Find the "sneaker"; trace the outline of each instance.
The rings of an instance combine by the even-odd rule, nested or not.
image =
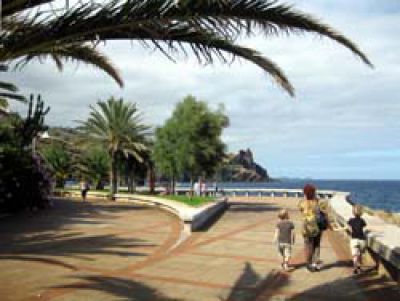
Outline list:
[[[287,271],[288,269],[289,271],[289,267],[287,263],[284,263],[283,265],[283,269]]]
[[[311,265],[314,272],[317,271],[321,270],[320,269],[319,265],[316,263],[314,263]]]
[[[307,265],[307,270],[310,272],[315,272],[315,270],[313,266],[311,265]]]
[[[314,265],[314,269],[317,271],[320,271],[322,268],[322,264],[318,263]]]

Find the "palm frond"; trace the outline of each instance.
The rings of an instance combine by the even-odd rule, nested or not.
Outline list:
[[[177,5],[171,6],[164,16],[175,18],[179,16],[186,19],[190,18],[190,21],[203,28],[210,28],[223,33],[226,37],[235,38],[243,34],[251,35],[257,33],[257,29],[268,35],[282,32],[286,34],[308,32],[316,33],[329,38],[341,44],[360,57],[363,62],[372,67],[372,64],[364,53],[351,41],[328,25],[303,12],[296,10],[292,6],[284,4],[280,4],[275,0],[270,1],[260,0],[210,0],[206,1],[188,0],[184,1],[179,1]]]
[[[46,57],[52,58],[59,70],[62,70],[63,65],[61,60],[68,61],[77,61],[92,65],[102,70],[112,77],[120,86],[123,86],[123,82],[117,70],[105,55],[104,55],[90,45],[83,44],[75,44],[56,46],[36,51],[30,51],[29,54],[19,60],[15,67],[17,68],[21,68],[34,59],[42,59]]]
[[[16,13],[51,0],[5,0],[7,16],[3,21],[4,29],[0,35],[3,45],[0,51],[0,62],[10,62],[23,57],[24,59],[40,55],[47,56],[58,48],[59,53],[52,56],[60,68],[62,56],[86,61],[103,69],[117,81],[121,83],[114,69],[103,56],[90,52],[85,43],[89,41],[95,46],[98,41],[122,39],[138,41],[145,45],[151,45],[172,60],[178,54],[187,54],[190,50],[200,62],[213,63],[215,57],[224,63],[230,63],[238,56],[257,65],[272,75],[284,89],[293,96],[293,88],[277,65],[253,50],[235,44],[239,37],[257,34],[261,32],[267,35],[282,33],[286,34],[313,33],[332,39],[351,51],[365,63],[373,66],[365,54],[350,40],[329,26],[302,12],[295,10],[290,5],[280,4],[274,0],[180,0],[127,0],[123,1],[113,0],[101,6],[91,1],[83,2],[67,10],[59,16],[35,14],[20,14],[18,18],[13,18],[12,12]],[[74,45],[81,49],[66,49]]]
[[[153,24],[181,24],[199,30],[211,31],[226,39],[233,40],[244,34],[255,34],[260,30],[266,34],[283,32],[288,34],[292,33],[311,32],[327,37],[345,46],[358,56],[367,64],[372,65],[366,56],[358,48],[355,44],[329,26],[304,13],[300,12],[285,4],[280,4],[276,1],[254,0],[216,0],[200,1],[196,0],[172,1],[157,0],[137,1],[126,1],[122,2],[114,0],[101,7],[94,3],[89,2],[67,11],[60,17],[51,19],[43,24],[53,27],[52,35],[62,41],[80,38],[86,40],[94,40],[96,36],[108,31],[115,32],[128,31],[133,27],[141,27],[149,33],[153,32],[153,36],[157,34]]]
[[[21,102],[26,103],[27,101],[26,97],[22,95],[16,93],[18,90],[17,86],[11,83],[7,82],[0,81],[0,89],[8,92],[4,92],[0,91],[1,104],[0,106],[4,107],[8,107],[8,101],[9,99],[16,100]],[[3,64],[0,64],[0,72],[7,72],[8,70],[8,66]]]
[[[48,3],[55,1],[56,0],[2,0],[2,13],[3,17],[7,17],[8,16],[16,13],[20,13],[28,9],[31,9],[35,7],[39,6],[43,4]]]
[[[6,82],[1,82],[0,80],[0,89],[6,90],[10,92],[17,92],[18,90],[18,89],[14,84]]]
[[[0,92],[0,97],[5,98],[16,100],[21,102],[26,103],[27,101],[26,97],[22,96],[24,95],[13,94],[15,93],[10,93]]]

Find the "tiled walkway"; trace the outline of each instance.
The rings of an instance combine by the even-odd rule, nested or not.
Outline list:
[[[399,296],[397,287],[372,273],[355,277],[351,275],[347,246],[336,233],[326,232],[323,238],[322,256],[325,266],[321,272],[311,274],[303,267],[302,238],[298,234],[294,252],[293,264],[297,267],[292,272],[281,272],[276,248],[271,242],[278,210],[282,207],[288,207],[298,229],[300,221],[296,206],[298,200],[278,198],[274,200],[253,201],[231,200],[231,206],[214,225],[202,232],[197,232],[175,249],[170,249],[179,238],[181,227],[176,217],[162,211],[128,204],[105,202],[56,201],[54,209],[33,214],[0,220],[1,243],[0,248],[0,300],[69,300],[73,301],[86,300],[173,300],[214,301],[287,300],[295,301],[332,300],[381,300],[383,293],[388,301]]]

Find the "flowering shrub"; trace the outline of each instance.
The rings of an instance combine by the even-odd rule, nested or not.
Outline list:
[[[49,204],[48,197],[51,190],[51,186],[52,180],[50,174],[44,166],[39,157],[34,157],[27,151],[21,151],[11,148],[5,148],[0,154],[0,211],[14,212],[26,209],[43,208]]]
[[[48,198],[51,188],[51,178],[40,157],[32,156],[32,144],[33,138],[37,136],[39,132],[47,129],[43,124],[44,118],[48,111],[45,107],[39,96],[34,107],[34,97],[31,96],[27,117],[23,119],[17,114],[10,114],[0,119],[0,211],[14,212],[26,209],[42,208],[49,204]]]

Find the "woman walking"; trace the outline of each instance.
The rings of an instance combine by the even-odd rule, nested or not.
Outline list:
[[[304,245],[305,257],[307,265],[307,269],[311,272],[319,271],[321,269],[320,260],[320,246],[322,231],[326,229],[327,223],[326,215],[320,207],[319,201],[316,197],[316,188],[310,184],[306,184],[303,190],[304,194],[304,199],[298,204],[303,217],[303,227],[302,232],[304,239]]]

